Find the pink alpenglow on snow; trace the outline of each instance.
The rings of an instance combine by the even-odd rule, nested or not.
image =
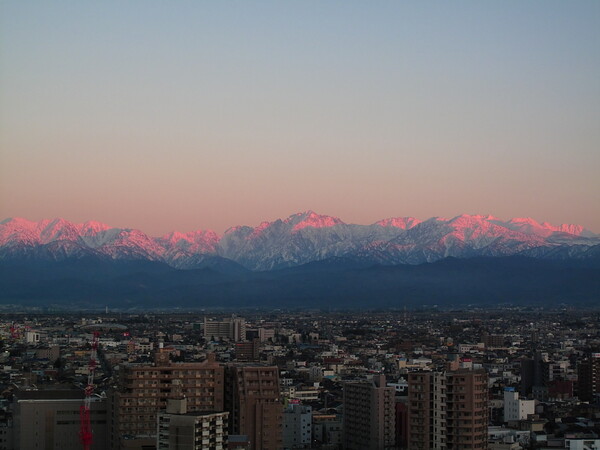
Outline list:
[[[45,244],[56,241],[74,241],[83,240],[88,246],[96,248],[109,244],[135,243],[137,245],[152,247],[153,252],[160,253],[160,247],[175,247],[190,251],[214,251],[222,237],[212,230],[201,230],[186,232],[175,231],[154,239],[137,229],[115,228],[99,222],[89,221],[82,224],[73,223],[59,218],[51,220],[45,219],[38,222],[34,222],[21,218],[9,218],[0,222],[0,246],[16,242],[30,245]],[[464,214],[450,219],[436,217],[424,221],[411,217],[399,217],[383,219],[373,224],[383,228],[395,228],[399,231],[407,231],[419,226],[434,222],[449,227],[457,235],[473,234],[502,235],[526,235],[544,237],[555,235],[570,235],[574,237],[598,237],[595,233],[579,225],[573,224],[554,225],[547,222],[540,223],[530,218],[514,218],[507,221],[488,215],[468,215]],[[308,211],[294,214],[285,219],[271,222],[263,221],[256,227],[235,226],[227,230],[226,234],[233,234],[245,229],[252,230],[248,237],[256,237],[277,224],[285,224],[285,229],[292,232],[298,232],[306,228],[323,229],[347,224],[338,218]]]
[[[338,218],[324,215],[320,215],[312,211],[306,211],[306,212],[293,215],[286,219],[286,223],[295,223],[293,229],[295,231],[308,227],[317,228],[326,228],[345,223]]]
[[[288,219],[262,222],[257,227],[241,226],[230,228],[222,237],[210,230],[200,230],[183,233],[174,231],[161,237],[151,237],[137,229],[115,228],[96,222],[76,224],[63,219],[45,220],[34,222],[19,218],[0,221],[0,259],[24,255],[35,255],[35,249],[41,247],[40,254],[55,259],[85,255],[114,259],[141,259],[164,262],[180,269],[197,267],[207,258],[226,258],[254,270],[267,270],[331,258],[352,255],[380,264],[416,264],[435,261],[445,257],[499,256],[520,255],[536,257],[556,250],[582,253],[600,244],[600,236],[578,225],[553,225],[520,218],[505,221],[492,216],[462,215],[449,219],[434,217],[424,221],[408,217],[385,219],[370,225],[347,224],[338,218],[309,211],[292,215]]]
[[[409,229],[422,222],[416,218],[410,217],[397,217],[395,218],[390,218],[381,220],[375,223],[383,227],[393,227],[401,229]]]
[[[210,230],[203,231],[199,230],[185,233],[174,231],[160,238],[157,238],[157,241],[165,246],[196,253],[213,253],[220,238],[216,233]]]
[[[542,236],[548,236],[556,232],[560,232],[580,236],[590,235],[590,232],[582,226],[573,224],[569,224],[553,225],[547,222],[539,223],[535,220],[531,218],[513,218],[506,223],[512,228],[528,234],[534,234]]]

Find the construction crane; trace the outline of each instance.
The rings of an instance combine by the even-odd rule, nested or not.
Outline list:
[[[14,340],[19,340],[22,336],[22,326],[16,322],[12,322],[10,327],[10,331],[11,337]]]
[[[85,397],[83,405],[80,408],[80,432],[79,430],[80,441],[84,450],[90,450],[93,439],[93,435],[91,427],[90,414],[91,402],[95,387],[94,384],[94,376],[97,365],[97,353],[99,333],[100,332],[96,331],[93,334],[90,357],[88,365],[88,376],[87,385],[84,390]]]
[[[18,340],[19,336],[18,329],[17,325],[13,322],[12,321],[10,328],[10,334],[12,339],[14,340]]]

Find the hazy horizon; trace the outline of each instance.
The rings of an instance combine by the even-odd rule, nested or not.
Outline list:
[[[155,236],[174,230],[212,229],[219,233],[234,225],[255,225],[307,210],[338,217],[348,223],[368,224],[391,216],[452,217],[465,213],[497,216],[501,218],[531,217],[540,222],[578,224],[600,233],[600,1],[362,3],[358,2],[113,2],[1,2],[0,7],[0,219],[20,216],[32,221],[60,217],[76,222],[95,220],[114,226],[137,228]]]

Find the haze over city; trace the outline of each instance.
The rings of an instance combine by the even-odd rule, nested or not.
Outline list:
[[[342,218],[347,223],[368,224],[387,217],[410,216],[421,218],[489,213],[503,218],[532,217],[541,222],[578,224],[600,232],[600,126],[600,3],[592,1],[414,3],[306,2],[175,2],[6,2],[0,4],[0,218],[22,217],[35,221],[59,216],[78,223],[94,219],[114,226],[139,228],[154,236],[177,230],[213,229],[220,233],[234,225],[253,225],[310,209]]]

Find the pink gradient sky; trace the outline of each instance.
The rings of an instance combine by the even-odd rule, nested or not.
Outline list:
[[[0,9],[0,219],[19,216],[32,220],[59,217],[78,222],[94,219],[116,226],[139,228],[155,236],[171,230],[215,229],[218,233],[233,225],[252,225],[309,209],[353,223],[369,223],[392,216],[454,216],[462,213],[491,214],[504,218],[528,216],[553,223],[577,223],[600,233],[600,1],[464,3],[457,5],[384,2],[376,5],[351,2],[247,3],[162,2],[40,3],[4,1]]]

